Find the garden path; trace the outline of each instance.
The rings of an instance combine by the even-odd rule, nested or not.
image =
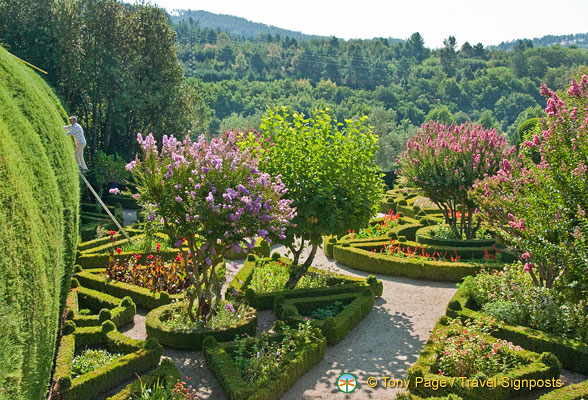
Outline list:
[[[324,359],[303,376],[284,396],[283,400],[306,399],[392,399],[402,388],[384,388],[381,378],[406,379],[406,371],[417,359],[435,324],[444,313],[447,304],[456,291],[455,283],[423,281],[408,278],[376,275],[384,284],[383,296],[375,301],[374,310],[337,345],[328,347]],[[202,351],[179,351],[166,348],[163,355],[173,360],[185,381],[197,390],[200,399],[222,400],[226,397],[216,378],[205,366]],[[369,274],[354,270],[326,257],[323,251],[319,250],[312,265],[346,274],[365,277]],[[132,325],[121,330],[125,335],[138,339],[144,339],[146,335],[144,326],[147,310],[139,309]],[[358,378],[359,386],[353,394],[345,394],[336,389],[335,382],[342,373],[352,373]],[[270,310],[258,314],[260,329],[267,330],[273,323],[273,314]],[[562,377],[567,383],[577,383],[588,378],[563,370]],[[227,281],[229,282],[244,262],[238,260],[236,270],[227,263]],[[366,381],[369,376],[377,377],[380,383],[374,389],[367,386]],[[274,246],[271,251],[277,251],[285,255],[287,251],[283,246]],[[123,389],[123,385],[102,398]],[[523,398],[530,400],[535,396]]]

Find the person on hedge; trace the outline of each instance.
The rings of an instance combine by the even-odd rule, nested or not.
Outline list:
[[[83,151],[86,145],[86,141],[84,135],[82,127],[77,123],[77,117],[73,116],[70,116],[69,119],[70,124],[63,127],[67,135],[72,135],[76,146],[75,153],[76,161],[81,172],[83,174],[87,173],[88,171],[83,155]]]

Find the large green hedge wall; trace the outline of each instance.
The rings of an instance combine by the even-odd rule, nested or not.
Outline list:
[[[64,303],[73,268],[77,241],[79,205],[79,183],[71,139],[64,134],[62,127],[66,122],[66,114],[52,90],[37,74],[0,47],[0,235],[2,246],[0,253],[0,357],[0,398],[21,399],[44,399],[50,376],[59,323],[60,308]]]

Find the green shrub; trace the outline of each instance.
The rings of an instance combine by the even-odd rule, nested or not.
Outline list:
[[[174,309],[181,306],[180,302],[162,306],[153,310],[147,315],[145,323],[146,330],[149,337],[156,338],[161,344],[178,349],[185,349],[198,350],[202,348],[203,341],[206,336],[214,336],[217,341],[229,341],[242,334],[255,335],[257,326],[257,316],[255,310],[250,308],[245,310],[244,315],[240,318],[236,318],[230,326],[224,329],[215,330],[198,326],[194,328],[175,328],[167,326],[165,322],[170,316]]]
[[[247,383],[241,374],[234,357],[238,349],[235,344],[226,344],[219,345],[213,337],[209,336],[204,342],[204,355],[208,368],[212,370],[230,400],[244,400],[248,399],[265,400],[273,400],[279,398],[303,375],[315,365],[324,357],[326,350],[326,341],[319,332],[314,333],[318,339],[311,340],[305,339],[304,343],[295,347],[284,356],[284,361],[280,364],[271,369],[269,377],[256,384]],[[260,340],[259,338],[245,339],[245,348],[249,347]],[[268,340],[280,341],[284,334],[280,334]]]
[[[0,349],[11,349],[0,353],[0,397],[36,399],[44,396],[50,376],[59,324],[60,310],[64,305],[70,283],[77,241],[79,210],[79,184],[71,139],[64,134],[62,128],[66,120],[66,114],[52,90],[37,74],[0,47],[0,174],[0,236],[3,245],[0,254],[1,287],[0,306]]]
[[[156,369],[150,373],[142,376],[137,380],[126,386],[125,388],[115,395],[108,398],[107,400],[129,400],[133,395],[137,396],[141,389],[141,384],[148,386],[159,380],[162,382],[171,382],[171,383],[180,381],[181,377],[179,371],[170,359],[164,358]]]
[[[57,393],[60,399],[67,400],[90,399],[119,385],[137,374],[155,367],[159,362],[163,349],[153,338],[143,341],[131,339],[118,332],[112,321],[106,321],[99,327],[77,328],[74,333],[63,336],[58,350],[54,376]],[[72,362],[74,358],[75,350],[79,351],[86,346],[102,346],[110,353],[122,353],[123,355],[92,371],[72,378]]]

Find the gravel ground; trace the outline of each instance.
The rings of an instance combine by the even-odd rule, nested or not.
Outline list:
[[[282,399],[288,400],[309,399],[391,399],[401,388],[383,388],[382,378],[405,379],[407,370],[417,359],[435,324],[444,313],[447,304],[456,291],[455,283],[423,281],[400,277],[377,275],[384,283],[383,296],[376,300],[373,311],[337,345],[328,347],[324,359],[296,382]],[[173,360],[187,383],[197,390],[201,399],[223,400],[227,398],[213,374],[206,368],[201,351],[179,351],[166,348],[163,355]],[[345,274],[366,277],[367,273],[354,270],[327,258],[319,249],[313,265]],[[144,323],[147,310],[139,309],[133,325],[121,330],[128,336],[138,339],[145,339]],[[335,386],[336,379],[344,373],[354,374],[358,379],[358,388],[351,394],[343,394]],[[271,311],[258,312],[259,330],[269,330],[275,318]],[[563,370],[562,379],[567,383],[583,382],[588,377]],[[227,266],[227,283],[244,263],[239,261],[236,269]],[[373,388],[367,387],[366,380],[370,377],[378,377],[379,384]],[[285,254],[285,248],[275,245],[273,250]],[[539,396],[526,396],[519,399],[530,400]],[[125,386],[122,386],[107,395],[111,395]]]

